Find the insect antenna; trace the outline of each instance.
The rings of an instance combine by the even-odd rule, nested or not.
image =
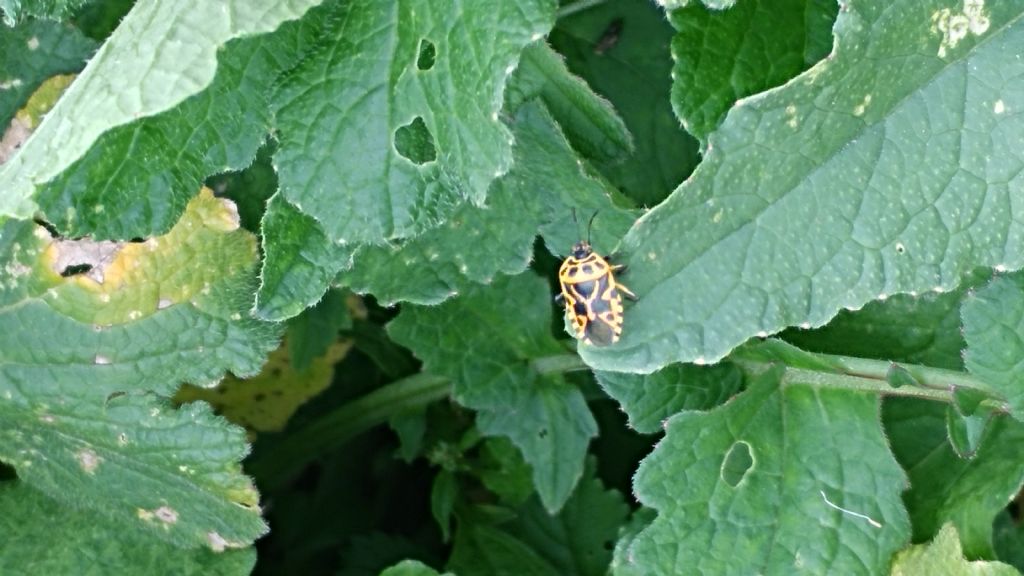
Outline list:
[[[587,234],[587,243],[591,245],[591,237],[592,225],[599,211],[595,211],[588,223]]]

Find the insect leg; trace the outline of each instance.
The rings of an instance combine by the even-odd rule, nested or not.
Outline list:
[[[621,293],[627,298],[633,301],[637,301],[638,299],[637,295],[624,285],[620,283],[616,283],[616,286]]]
[[[554,302],[557,304],[562,305],[564,302],[564,296],[565,295],[560,292],[554,296]]]

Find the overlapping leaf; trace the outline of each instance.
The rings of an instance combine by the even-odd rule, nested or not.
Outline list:
[[[630,426],[639,432],[650,434],[660,431],[668,418],[683,410],[708,410],[723,403],[740,390],[743,383],[743,375],[737,367],[727,362],[713,367],[705,367],[680,364],[669,366],[649,375],[641,375],[600,371],[596,373],[597,380],[606,393],[617,401],[628,416]]]
[[[297,19],[319,1],[307,0],[283,3],[272,0],[245,1],[223,0],[216,2],[190,0],[176,3],[140,3],[128,14],[59,103],[15,158],[0,168],[0,217],[31,217],[36,209],[33,195],[35,186],[54,178],[87,153],[103,133],[141,118],[169,110],[187,98],[206,89],[214,80],[219,52],[232,39],[272,31],[285,21]]]
[[[559,514],[550,514],[535,497],[518,509],[513,518],[490,525],[479,512],[461,522],[449,568],[461,575],[522,574],[577,576],[603,576],[607,574],[611,558],[610,548],[620,526],[625,520],[628,508],[618,491],[606,489],[595,476],[592,464]]]
[[[775,332],[788,325],[819,326],[844,308],[856,308],[883,295],[952,288],[978,264],[1018,269],[1024,262],[1024,250],[1016,239],[1024,233],[1013,214],[1014,168],[1021,160],[1018,148],[1009,144],[1023,127],[1014,111],[1024,105],[1024,64],[1014,56],[1024,41],[1024,29],[1019,24],[1024,6],[968,4],[946,0],[860,1],[849,2],[837,21],[835,54],[779,89],[740,102],[709,140],[709,151],[700,169],[665,202],[636,223],[621,245],[640,301],[627,311],[623,338],[614,348],[581,351],[586,361],[597,368],[649,373],[673,361],[715,361],[750,336]],[[911,60],[882,58],[881,54],[919,54]]]
[[[84,36],[77,29],[52,22],[31,20],[12,28],[0,28],[0,87],[0,125],[5,129],[16,111],[44,80],[54,75],[79,72],[98,44]]]
[[[563,349],[550,334],[551,292],[546,283],[537,276],[528,273],[517,276],[500,278],[490,285],[470,288],[458,298],[433,307],[405,306],[387,330],[395,341],[410,348],[424,363],[424,371],[448,376],[454,381],[454,397],[460,404],[478,411],[477,424],[482,434],[507,436],[516,444],[532,468],[535,487],[546,509],[556,511],[564,504],[583,472],[584,457],[589,439],[597,433],[595,422],[580,391],[566,383],[560,375],[539,373],[530,360],[559,353]]]
[[[915,541],[931,539],[946,522],[955,526],[968,556],[994,558],[992,529],[994,519],[1012,497],[1019,491],[1024,480],[1024,462],[1020,457],[1020,446],[1024,439],[1024,425],[1004,415],[991,422],[978,451],[971,460],[960,459],[952,449],[947,438],[945,415],[946,407],[928,402],[901,399],[887,401],[883,415],[894,453],[909,476],[912,488],[903,496],[913,522]]]
[[[1024,420],[1024,320],[1024,274],[1015,274],[1008,276],[998,277],[965,302],[962,310],[964,333],[967,346],[964,356],[967,369],[981,378],[1009,402],[1013,416],[1019,420]]]
[[[781,369],[763,373],[741,396],[708,413],[683,412],[669,421],[664,439],[639,467],[634,489],[641,502],[659,512],[657,518],[635,538],[629,552],[639,573],[662,574],[693,573],[725,574],[786,573],[797,567],[810,573],[881,573],[887,568],[890,556],[910,539],[910,525],[899,496],[907,480],[889,453],[879,424],[878,399],[873,395],[847,390],[828,390],[793,381],[780,381]]]
[[[839,5],[835,0],[789,0],[781,1],[743,0],[726,11],[695,4],[670,12],[670,19],[677,32],[672,42],[673,72],[672,102],[676,113],[690,133],[703,141],[737,100],[782,84],[826,56],[832,47],[831,28]]]
[[[239,228],[232,206],[205,191],[193,201],[180,222],[168,235],[125,245],[84,241],[54,241],[36,224],[9,220],[0,231],[0,254],[7,256],[0,274],[0,418],[7,424],[0,433],[0,459],[13,465],[25,483],[68,505],[82,507],[183,546],[220,548],[246,546],[265,529],[258,510],[256,492],[237,464],[247,451],[243,431],[214,416],[205,405],[174,410],[163,399],[183,381],[204,384],[218,380],[226,369],[241,376],[255,373],[274,344],[276,329],[248,317],[248,291],[253,285],[256,254],[255,238]]]
[[[673,33],[663,11],[651,2],[632,0],[609,0],[560,18],[550,38],[551,45],[566,57],[569,69],[580,76],[596,91],[610,100],[632,134],[635,147],[633,154],[613,162],[598,162],[595,167],[614,185],[638,204],[654,206],[667,196],[692,171],[699,161],[698,143],[679,126],[667,97],[671,88],[671,62],[669,46]],[[573,138],[574,130],[566,127],[566,133]],[[572,141],[582,152],[586,149]]]
[[[967,561],[963,555],[956,528],[946,524],[931,543],[913,546],[901,552],[894,558],[891,572],[892,576],[909,576],[921,574],[941,574],[951,576],[1016,576],[1020,573],[1009,565],[997,562]]]
[[[553,21],[554,1],[531,0],[493,5],[448,1],[426,4],[403,0],[386,5],[367,3],[345,4],[329,47],[305,60],[282,84],[275,96],[280,142],[275,158],[283,195],[297,208],[317,221],[332,242],[380,244],[389,239],[409,237],[441,224],[464,201],[482,204],[491,181],[511,167],[512,136],[499,120],[504,85],[517,63],[522,49],[547,33]]]
[[[215,76],[208,87],[170,110],[115,128],[101,135],[93,146],[66,170],[41,188],[36,199],[50,222],[72,237],[87,234],[97,239],[142,237],[167,230],[177,219],[195,189],[211,174],[244,168],[252,162],[271,125],[268,95],[270,85],[302,56],[328,30],[332,5],[312,10],[301,21],[287,22],[271,34],[244,38],[227,43],[219,57]]]

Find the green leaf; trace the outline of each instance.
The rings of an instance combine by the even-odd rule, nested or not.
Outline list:
[[[399,446],[396,451],[396,456],[409,464],[422,453],[427,424],[427,417],[425,409],[393,415],[389,418],[388,424],[398,437],[399,441]]]
[[[1024,421],[1024,335],[1024,274],[1015,274],[998,278],[966,300],[962,308],[963,330],[967,348],[964,354],[964,362],[970,372],[986,381],[992,388],[1007,399],[1014,417]]]
[[[440,470],[434,479],[431,492],[431,512],[442,533],[442,537],[445,542],[449,542],[451,531],[451,517],[453,512],[458,491],[458,487],[455,476],[450,470]]]
[[[7,26],[13,26],[31,17],[55,20],[62,20],[68,17],[78,8],[90,0],[0,0],[0,9],[3,13],[4,21]]]
[[[0,28],[0,87],[0,125],[6,129],[16,110],[23,105],[44,80],[58,74],[76,73],[81,70],[89,56],[96,50],[97,43],[83,36],[77,28],[46,21],[29,20],[13,28]]]
[[[381,572],[379,576],[455,576],[450,573],[439,574],[438,572],[426,565],[416,560],[404,560],[394,566],[388,568]]]
[[[969,291],[986,283],[991,275],[986,272],[969,275],[956,290],[945,292],[931,292],[914,296],[903,294],[870,303],[855,311],[843,310],[824,327],[813,330],[788,330],[781,335],[788,341],[810,351],[879,359],[957,370],[963,370],[962,350],[966,347],[962,332],[960,307]]]
[[[481,447],[480,463],[475,472],[485,487],[499,497],[500,502],[505,505],[517,507],[523,504],[533,493],[532,471],[521,454],[506,437],[486,438]]]
[[[249,167],[272,125],[265,88],[299,59],[319,36],[327,33],[325,22],[331,15],[322,9],[313,9],[303,20],[285,23],[274,33],[231,41],[223,48],[212,83],[199,93],[169,110],[113,129],[101,136],[88,152],[38,191],[37,201],[51,223],[68,236],[89,235],[98,239],[138,237],[165,231],[175,222],[194,191],[208,175]]]
[[[218,554],[206,549],[184,550],[148,536],[145,532],[130,529],[94,512],[58,503],[19,482],[2,482],[0,486],[0,533],[4,533],[4,546],[0,548],[0,572],[7,574],[73,574],[81,576],[103,576],[113,573],[123,574],[210,575],[248,575],[256,562],[255,549],[225,551]]]
[[[534,240],[540,228],[553,254],[567,251],[580,236],[571,219],[572,209],[603,212],[596,238],[597,246],[611,246],[616,233],[622,234],[633,220],[632,214],[613,205],[608,184],[598,177],[576,155],[543,105],[532,101],[520,107],[512,125],[516,141],[515,162],[510,172],[493,184],[486,209],[465,204],[443,225],[393,248],[366,246],[357,253],[352,267],[340,275],[339,283],[361,293],[368,292],[384,304],[407,301],[419,304],[436,304],[478,283],[487,284],[500,274],[517,274],[526,269],[532,256]]]
[[[723,403],[740,390],[743,383],[743,375],[733,364],[724,363],[711,367],[675,364],[648,375],[641,375],[600,371],[596,373],[597,380],[606,393],[617,401],[628,416],[630,426],[639,432],[649,434],[658,433],[669,417],[683,410],[708,410]]]
[[[557,515],[550,515],[536,499],[528,502],[506,529],[550,562],[560,574],[567,576],[605,576],[612,558],[611,551],[621,525],[625,523],[629,510],[621,494],[613,489],[606,489],[595,476],[592,465],[586,477],[581,480],[572,496]]]
[[[434,307],[405,306],[387,329],[393,340],[411,349],[424,363],[424,371],[448,376],[454,383],[454,398],[459,404],[478,411],[477,426],[485,436],[507,436],[520,450],[533,469],[534,484],[545,507],[553,512],[561,508],[582,474],[587,443],[597,432],[596,424],[580,391],[566,383],[560,374],[541,374],[531,364],[531,359],[557,354],[563,350],[550,334],[552,304],[550,288],[545,281],[529,272],[518,276],[500,278],[488,286],[472,287],[459,297]]]
[[[1019,521],[1012,516],[1008,511],[1003,511],[996,518],[993,529],[993,540],[998,559],[1015,567],[1019,570],[1024,570],[1024,532]]]
[[[550,514],[535,496],[518,509],[512,519],[501,516],[489,518],[478,508],[462,514],[449,567],[461,576],[480,574],[556,574],[566,576],[604,576],[608,572],[612,546],[620,527],[626,519],[629,510],[620,493],[612,489],[606,489],[594,474],[594,460],[589,463],[586,475],[558,514]]]
[[[609,0],[559,19],[550,39],[551,45],[566,57],[568,68],[611,102],[633,137],[635,152],[623,161],[616,163],[601,162],[596,166],[611,183],[639,204],[654,206],[689,175],[699,161],[698,143],[682,129],[672,111],[668,96],[671,89],[670,73],[672,65],[669,48],[673,32],[662,11],[652,3],[641,0]],[[576,131],[559,118],[567,134],[572,138]]]
[[[836,54],[778,89],[741,101],[709,140],[709,150],[700,169],[664,202],[640,219],[622,241],[621,261],[631,267],[630,286],[641,299],[626,311],[622,341],[606,349],[581,348],[581,355],[593,368],[648,373],[675,361],[713,363],[749,337],[774,333],[790,325],[821,326],[843,308],[856,308],[887,295],[953,289],[969,271],[980,265],[1012,269],[1024,266],[1024,245],[1014,239],[1024,232],[1009,215],[1011,166],[1017,165],[1016,148],[1005,143],[1019,126],[1013,113],[1024,99],[1016,47],[1024,38],[1024,29],[1010,24],[1024,13],[1022,6],[967,4],[951,0],[863,0],[849,3],[836,20]],[[918,54],[912,65],[903,59],[877,59],[878,54]]]
[[[946,406],[946,420],[947,436],[952,448],[960,459],[972,459],[976,454],[990,421],[992,414],[967,415],[962,413],[954,406]]]
[[[963,556],[956,528],[950,524],[946,524],[931,543],[913,546],[897,554],[893,561],[891,576],[908,576],[922,574],[929,574],[955,576],[1018,576],[1019,572],[1011,566],[997,562],[968,562]]]
[[[64,504],[90,510],[182,546],[245,547],[264,532],[255,490],[237,463],[247,452],[244,431],[213,415],[205,405],[171,409],[164,400],[182,381],[209,385],[229,370],[241,376],[254,374],[275,344],[277,329],[247,316],[256,260],[255,238],[239,227],[231,205],[205,191],[192,202],[179,224],[166,235],[140,243],[118,244],[53,239],[34,223],[8,220],[0,230],[0,254],[6,255],[0,276],[0,421],[7,423],[0,433],[0,459],[13,465],[24,482]],[[86,273],[60,276],[82,264],[93,266]]]
[[[913,522],[914,541],[922,541],[933,537],[944,523],[952,522],[959,532],[968,557],[993,557],[992,532],[993,520],[1019,490],[1024,482],[1024,462],[1020,457],[1020,447],[1024,439],[1024,425],[1006,416],[993,417],[980,441],[980,446],[972,459],[966,460],[957,456],[947,440],[945,406],[919,400],[891,399],[886,401],[883,412],[886,429],[894,454],[910,478],[911,488],[903,496]]]
[[[561,576],[557,569],[524,543],[512,535],[498,528],[484,524],[473,523],[458,531],[448,566],[452,571],[460,576],[519,576],[525,574],[533,576]]]
[[[523,52],[519,66],[509,83],[506,93],[506,110],[518,110],[523,103],[537,97],[541,99],[566,134],[573,147],[586,157],[601,162],[615,162],[633,153],[632,138],[624,123],[610,103],[593,92],[586,82],[570,73],[563,57],[553,50],[544,42],[538,42],[527,47]]]
[[[28,219],[36,210],[33,194],[36,184],[50,181],[87,153],[102,134],[115,128],[171,109],[189,97],[204,90],[215,80],[219,52],[233,39],[272,31],[284,22],[300,17],[317,0],[300,0],[284,5],[274,0],[230,0],[221,3],[188,0],[174,3],[139,3],[129,13],[17,156],[0,168],[0,219],[10,216]]]
[[[672,42],[673,68],[672,102],[674,110],[688,131],[703,142],[718,125],[727,111],[738,100],[783,84],[827,55],[832,47],[831,28],[839,8],[836,0],[744,0],[724,11],[694,4],[669,13],[670,20],[677,32]]]
[[[638,534],[649,526],[656,516],[655,511],[648,508],[641,507],[634,512],[628,522],[622,526],[614,549],[612,562],[610,566],[610,575],[615,576],[644,576],[648,573],[639,568],[635,563],[630,552],[630,548]]]
[[[882,573],[892,554],[909,540],[910,525],[899,498],[907,479],[890,455],[880,426],[877,396],[856,391],[818,388],[801,382],[779,381],[783,371],[775,368],[758,377],[742,395],[708,413],[683,412],[669,420],[665,437],[640,466],[633,487],[641,503],[658,511],[658,518],[636,537],[630,552],[640,573],[703,573],[724,574],[785,573],[798,566],[810,573]]]
[[[347,303],[348,293],[338,290],[329,290],[317,305],[305,311],[288,323],[287,335],[292,367],[299,372],[305,371],[315,359],[324,355],[330,346],[337,342],[339,330],[352,328],[352,322]]]
[[[350,245],[339,245],[329,240],[321,227],[310,217],[302,213],[278,193],[269,200],[262,224],[264,260],[261,272],[261,282],[256,300],[256,315],[263,319],[279,321],[294,317],[320,300],[338,271],[351,266],[354,247]]]
[[[339,15],[339,35],[326,48],[303,61],[281,84],[274,97],[280,146],[275,156],[283,195],[305,214],[317,221],[332,242],[381,244],[386,240],[413,236],[443,223],[464,200],[483,205],[490,182],[510,168],[513,141],[499,118],[505,81],[515,68],[523,48],[548,33],[554,17],[554,1],[544,0],[494,4],[422,3],[407,0],[393,3],[383,10],[379,4],[347,3]],[[432,46],[433,57],[420,59],[421,54]]]

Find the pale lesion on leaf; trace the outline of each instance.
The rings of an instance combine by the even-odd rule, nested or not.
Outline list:
[[[138,320],[175,304],[186,303],[201,307],[203,300],[210,297],[218,285],[237,277],[252,269],[257,261],[256,238],[241,227],[234,202],[215,197],[210,189],[204,187],[188,205],[180,220],[167,234],[138,242],[97,241],[90,239],[56,239],[37,234],[40,244],[40,265],[34,269],[43,286],[43,297],[51,307],[72,318],[100,326],[108,326]]]

